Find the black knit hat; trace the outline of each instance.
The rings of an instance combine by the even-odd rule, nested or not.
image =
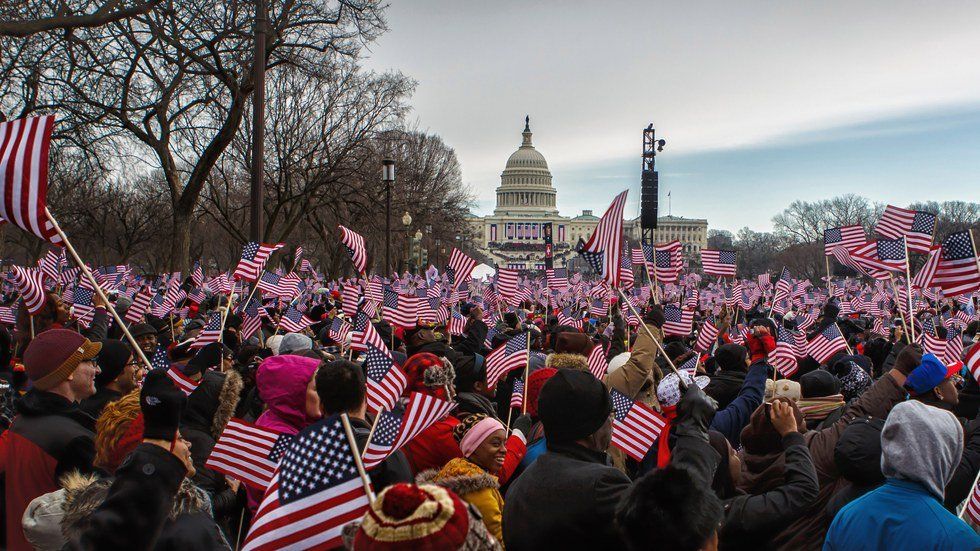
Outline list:
[[[187,400],[186,395],[177,388],[164,369],[151,370],[145,378],[140,394],[140,406],[144,421],[143,437],[171,441],[175,438]]]
[[[735,344],[725,344],[716,349],[714,355],[714,359],[718,367],[722,371],[746,371],[746,365],[747,351],[745,347]]]
[[[876,484],[884,481],[884,477],[881,472],[881,435],[884,425],[884,420],[869,417],[855,418],[843,431],[834,449],[834,460],[840,474],[847,480],[860,485],[867,485]]]
[[[597,431],[605,423],[613,409],[609,392],[604,384],[587,371],[561,369],[543,385],[538,401],[538,413],[549,441],[554,442],[568,442],[589,436]]]
[[[840,381],[831,373],[822,369],[817,369],[803,375],[800,379],[801,395],[803,399],[836,395],[840,393]]]
[[[128,361],[132,355],[132,351],[128,345],[118,340],[108,339],[102,341],[102,347],[97,357],[100,370],[100,372],[95,378],[95,383],[97,388],[102,388],[107,384],[115,380],[124,370]]]

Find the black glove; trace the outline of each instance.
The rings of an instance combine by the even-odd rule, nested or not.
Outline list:
[[[688,386],[677,406],[676,435],[681,436],[692,436],[707,440],[707,434],[708,428],[717,410],[717,402],[706,394],[692,380]]]
[[[662,306],[658,304],[654,304],[649,306],[644,317],[645,322],[653,325],[658,328],[662,328],[665,322],[665,317]]]
[[[512,429],[516,431],[520,431],[526,438],[529,434],[531,429],[532,424],[531,417],[525,414],[521,415],[514,420],[512,424]]]
[[[145,378],[140,394],[140,406],[144,420],[143,438],[174,441],[187,400],[186,396],[181,390],[177,389],[165,370],[157,369],[149,372]]]

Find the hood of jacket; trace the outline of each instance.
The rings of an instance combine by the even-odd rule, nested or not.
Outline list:
[[[290,355],[268,357],[259,365],[256,376],[256,382],[260,397],[268,409],[257,420],[255,424],[291,434],[294,434],[315,420],[307,416],[305,411],[306,389],[320,361],[316,359]]]
[[[204,372],[201,382],[197,387],[188,397],[187,405],[181,419],[181,426],[198,430],[209,433],[214,439],[218,438],[237,407],[243,385],[242,377],[235,370],[224,373],[209,370]]]
[[[29,416],[60,415],[74,420],[90,430],[94,431],[95,421],[91,416],[79,409],[77,402],[72,402],[58,394],[31,389],[21,399],[14,401],[14,406],[17,413]]]
[[[467,414],[472,414],[481,413],[492,417],[496,417],[496,405],[488,398],[480,394],[472,392],[461,392],[456,395],[455,400],[457,403],[457,407],[454,412],[455,417],[463,417]]]
[[[432,469],[420,472],[416,477],[416,484],[435,484],[448,489],[460,496],[486,489],[499,489],[499,482],[497,478],[491,475],[475,464],[464,458],[453,458],[440,470]]]
[[[940,500],[944,500],[944,490],[961,458],[964,446],[964,432],[957,418],[950,412],[913,400],[897,404],[888,415],[881,436],[882,453],[881,468],[883,476],[919,483]]]
[[[63,487],[57,491],[42,495],[33,501],[26,511],[23,520],[25,535],[32,544],[41,549],[59,549],[64,545],[69,537],[85,529],[89,517],[106,498],[113,479],[103,478],[74,471],[65,475],[60,481]],[[206,492],[193,484],[189,479],[185,479],[179,489],[169,516],[171,522],[181,514],[204,513],[211,515],[211,502]]]

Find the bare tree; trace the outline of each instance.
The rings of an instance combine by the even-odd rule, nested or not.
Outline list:
[[[70,31],[74,29],[97,27],[135,16],[146,14],[163,0],[7,0],[0,8],[0,36],[17,37],[24,37],[56,30]]]

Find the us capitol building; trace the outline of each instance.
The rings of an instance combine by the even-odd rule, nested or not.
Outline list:
[[[544,268],[544,243],[542,227],[544,223],[552,223],[555,265],[559,267],[579,261],[574,249],[580,238],[587,240],[595,229],[604,210],[597,212],[598,216],[591,210],[583,210],[580,215],[573,217],[560,216],[556,204],[557,193],[546,159],[532,144],[532,134],[527,117],[521,145],[508,159],[501,175],[501,184],[496,190],[496,207],[492,215],[481,217],[471,215],[468,220],[474,239],[472,243],[477,250],[499,267],[536,270]],[[655,243],[681,240],[686,258],[696,258],[701,248],[707,246],[707,220],[667,216],[658,218],[658,227],[654,232]],[[634,246],[641,241],[639,217],[624,221],[624,235],[628,237]]]

